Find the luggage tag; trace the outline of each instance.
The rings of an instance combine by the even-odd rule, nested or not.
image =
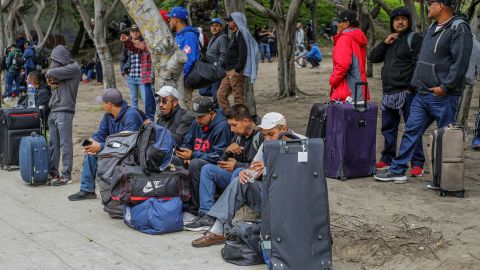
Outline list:
[[[300,152],[298,152],[298,163],[307,163],[308,161],[308,152],[304,151],[307,149],[305,149],[305,145],[302,145],[302,151]]]

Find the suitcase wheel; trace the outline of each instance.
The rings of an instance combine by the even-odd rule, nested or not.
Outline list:
[[[464,191],[460,191],[456,193],[456,197],[459,198],[464,198],[465,194],[465,192]]]
[[[440,190],[439,196],[440,195],[442,197],[446,197],[447,196],[447,192],[443,190]]]

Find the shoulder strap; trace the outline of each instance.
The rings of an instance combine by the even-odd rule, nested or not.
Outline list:
[[[452,23],[451,27],[452,29],[456,29],[460,24],[464,23],[468,25],[468,23],[462,18],[456,18]]]
[[[153,131],[153,127],[150,125],[146,125],[148,126],[143,126],[142,129],[141,133],[138,138],[137,145],[138,161],[140,165],[144,168],[147,168],[147,159],[146,155],[147,149],[150,139],[150,137]]]
[[[256,152],[257,150],[258,152],[258,148],[259,148],[261,143],[260,142],[260,138],[261,132],[258,132],[254,135],[253,139],[252,144]]]
[[[412,51],[412,41],[415,34],[416,33],[412,31],[408,34],[407,39],[407,43],[409,47],[410,51]]]

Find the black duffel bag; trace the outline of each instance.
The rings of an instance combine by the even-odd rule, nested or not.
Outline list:
[[[186,180],[188,175],[188,171],[182,167],[175,167],[170,165],[167,169],[161,172],[152,172],[146,175],[144,168],[140,166],[121,165],[115,167],[112,178],[111,191],[113,201],[117,201],[121,204],[138,204],[153,197],[158,198],[179,197],[183,200],[188,200],[188,190],[186,190]]]
[[[208,56],[196,61],[190,71],[185,78],[185,84],[191,88],[196,89],[202,88],[210,85],[215,82],[222,80],[226,76],[226,72],[224,68],[216,61],[213,60]]]
[[[237,222],[225,232],[226,240],[224,247],[221,251],[221,254],[224,260],[233,264],[243,266],[263,264],[264,261],[260,245],[260,222]]]

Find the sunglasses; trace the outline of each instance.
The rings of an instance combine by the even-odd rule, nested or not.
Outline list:
[[[160,103],[164,104],[167,104],[169,100],[168,99],[167,97],[159,97],[157,100],[157,104],[162,104]]]

